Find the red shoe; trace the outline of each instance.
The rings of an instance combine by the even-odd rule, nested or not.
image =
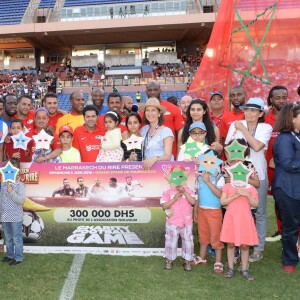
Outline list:
[[[286,265],[287,266],[283,266],[284,273],[285,272],[290,273],[294,273],[295,271],[295,267],[294,266],[290,266]]]

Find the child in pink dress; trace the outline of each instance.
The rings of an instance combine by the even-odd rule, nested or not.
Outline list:
[[[162,207],[165,211],[167,218],[166,223],[165,246],[165,254],[166,260],[165,269],[170,270],[173,268],[173,261],[176,259],[177,255],[178,240],[180,235],[182,242],[182,256],[185,260],[184,265],[184,270],[191,271],[191,262],[193,258],[194,249],[193,236],[193,216],[192,205],[194,205],[196,196],[192,190],[186,186],[180,185],[173,188],[170,188],[165,191],[161,199],[161,203]]]
[[[235,187],[232,183],[228,183],[223,187],[220,202],[222,206],[228,205],[224,219],[220,239],[221,241],[227,243],[228,272],[226,273],[225,278],[232,278],[234,274],[234,256],[235,246],[240,246],[241,250],[241,262],[242,268],[240,272],[246,280],[250,281],[254,280],[253,276],[249,274],[248,270],[249,250],[249,246],[259,245],[257,233],[253,218],[251,212],[251,207],[258,207],[258,193],[255,187],[248,184],[244,187]]]

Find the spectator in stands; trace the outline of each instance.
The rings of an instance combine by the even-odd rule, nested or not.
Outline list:
[[[110,14],[112,20],[113,18],[114,12],[113,7],[110,7]]]
[[[167,98],[167,102],[169,102],[177,106],[177,97],[173,96],[171,96]]]
[[[210,93],[210,104],[211,116],[210,114],[211,119],[218,128],[219,128],[223,116],[224,110],[224,99],[222,93],[217,91],[214,91]]]
[[[99,153],[101,137],[105,135],[105,130],[101,129],[97,124],[98,114],[97,108],[92,105],[85,105],[83,112],[84,120],[84,124],[76,128],[74,132],[73,143],[72,145],[79,150],[81,157],[81,162],[95,162],[98,154]]]
[[[235,121],[242,120],[244,119],[244,111],[240,110],[240,106],[244,105],[246,100],[247,96],[246,90],[241,86],[236,86],[231,89],[230,94],[230,103],[232,104],[233,108],[232,110],[224,114],[221,121],[219,127],[221,140],[223,143],[226,137],[231,123]]]
[[[185,122],[186,119],[186,113],[189,106],[192,100],[192,97],[191,97],[187,95],[183,96],[180,100],[179,105],[183,119],[184,119]]]
[[[106,74],[102,73],[100,79],[101,77],[101,80],[103,88],[105,87],[105,75]]]
[[[140,103],[141,99],[141,95],[140,91],[137,91],[136,96],[136,102],[139,103]]]
[[[42,101],[43,106],[48,110],[49,114],[49,126],[51,126],[52,127],[54,131],[56,131],[56,127],[58,120],[59,119],[65,115],[62,112],[58,110],[58,98],[56,94],[52,93],[47,93],[44,97]]]
[[[78,127],[84,124],[83,111],[85,102],[84,98],[83,93],[75,91],[77,92],[73,92],[70,96],[71,112],[58,119],[56,130],[57,135],[59,133],[59,129],[62,125],[66,125],[70,126],[74,130]]]
[[[17,99],[18,103],[17,108],[17,112],[13,117],[13,119],[17,119],[22,121],[25,128],[25,132],[28,131],[32,131],[34,128],[34,114],[35,112],[31,110],[33,102],[31,97],[28,95],[22,95]]]
[[[10,123],[13,119],[17,112],[17,99],[15,95],[11,94],[6,94],[8,95],[4,96],[4,109],[2,115],[0,119],[4,122],[5,122],[8,128],[10,125]]]
[[[124,85],[127,86],[128,86],[129,82],[129,78],[127,74],[127,72],[124,76],[123,81],[124,81]]]
[[[98,112],[98,116],[102,116],[101,115],[106,113],[109,110],[107,106],[103,104],[105,96],[105,93],[103,89],[94,89],[91,94],[93,105],[97,108]]]
[[[0,116],[1,118],[4,108],[4,101],[1,97],[0,99]]]
[[[39,107],[35,112],[34,118],[35,128],[31,131],[26,134],[28,137],[32,138],[33,136],[38,134],[41,130],[45,130],[48,129],[49,125],[49,114],[46,108],[42,107]],[[54,136],[53,142],[51,145],[52,152],[47,155],[48,156],[38,158],[37,162],[44,162],[52,159],[59,156],[62,152],[61,145],[57,134],[53,132],[53,138]],[[29,148],[29,143],[28,146],[28,151],[29,149],[31,159],[36,150],[36,146],[34,140]],[[51,127],[50,130],[52,129]]]
[[[178,107],[173,104],[161,99],[161,92],[160,84],[154,81],[152,81],[147,84],[146,89],[146,93],[148,98],[152,98],[152,97],[156,98],[160,101],[160,105],[165,106],[166,110],[164,114],[164,126],[169,127],[172,131],[175,138],[174,139],[172,152],[175,158],[177,155],[177,139],[176,137],[180,129],[183,127],[184,123],[182,116]]]

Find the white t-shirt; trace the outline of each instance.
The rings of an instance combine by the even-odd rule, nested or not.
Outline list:
[[[273,130],[271,125],[264,123],[258,123],[255,132],[254,137],[265,145],[265,147],[256,153],[251,147],[250,150],[250,155],[246,159],[252,162],[257,172],[258,176],[260,180],[264,180],[267,175],[267,163],[265,157],[265,151],[268,147],[268,143],[271,136]],[[234,137],[233,136],[236,129],[234,123],[231,123],[225,142],[226,145],[230,140],[235,139],[241,138],[245,140],[246,139],[241,131],[237,130]],[[242,124],[247,128],[247,124],[246,120],[241,120]]]

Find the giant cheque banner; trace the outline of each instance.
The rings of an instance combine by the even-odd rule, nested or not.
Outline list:
[[[157,162],[151,170],[144,170],[142,164],[138,162],[131,163],[125,162],[123,163],[83,163],[65,164],[61,163],[23,164],[21,168],[21,179],[26,185],[26,192],[27,198],[24,205],[24,220],[23,224],[24,252],[37,253],[87,253],[121,255],[162,255],[164,251],[164,244],[165,214],[160,204],[160,199],[164,191],[169,188],[169,183],[165,177],[174,165],[184,166],[189,172],[187,184],[193,189],[195,184],[195,168],[193,163],[175,162]]]

